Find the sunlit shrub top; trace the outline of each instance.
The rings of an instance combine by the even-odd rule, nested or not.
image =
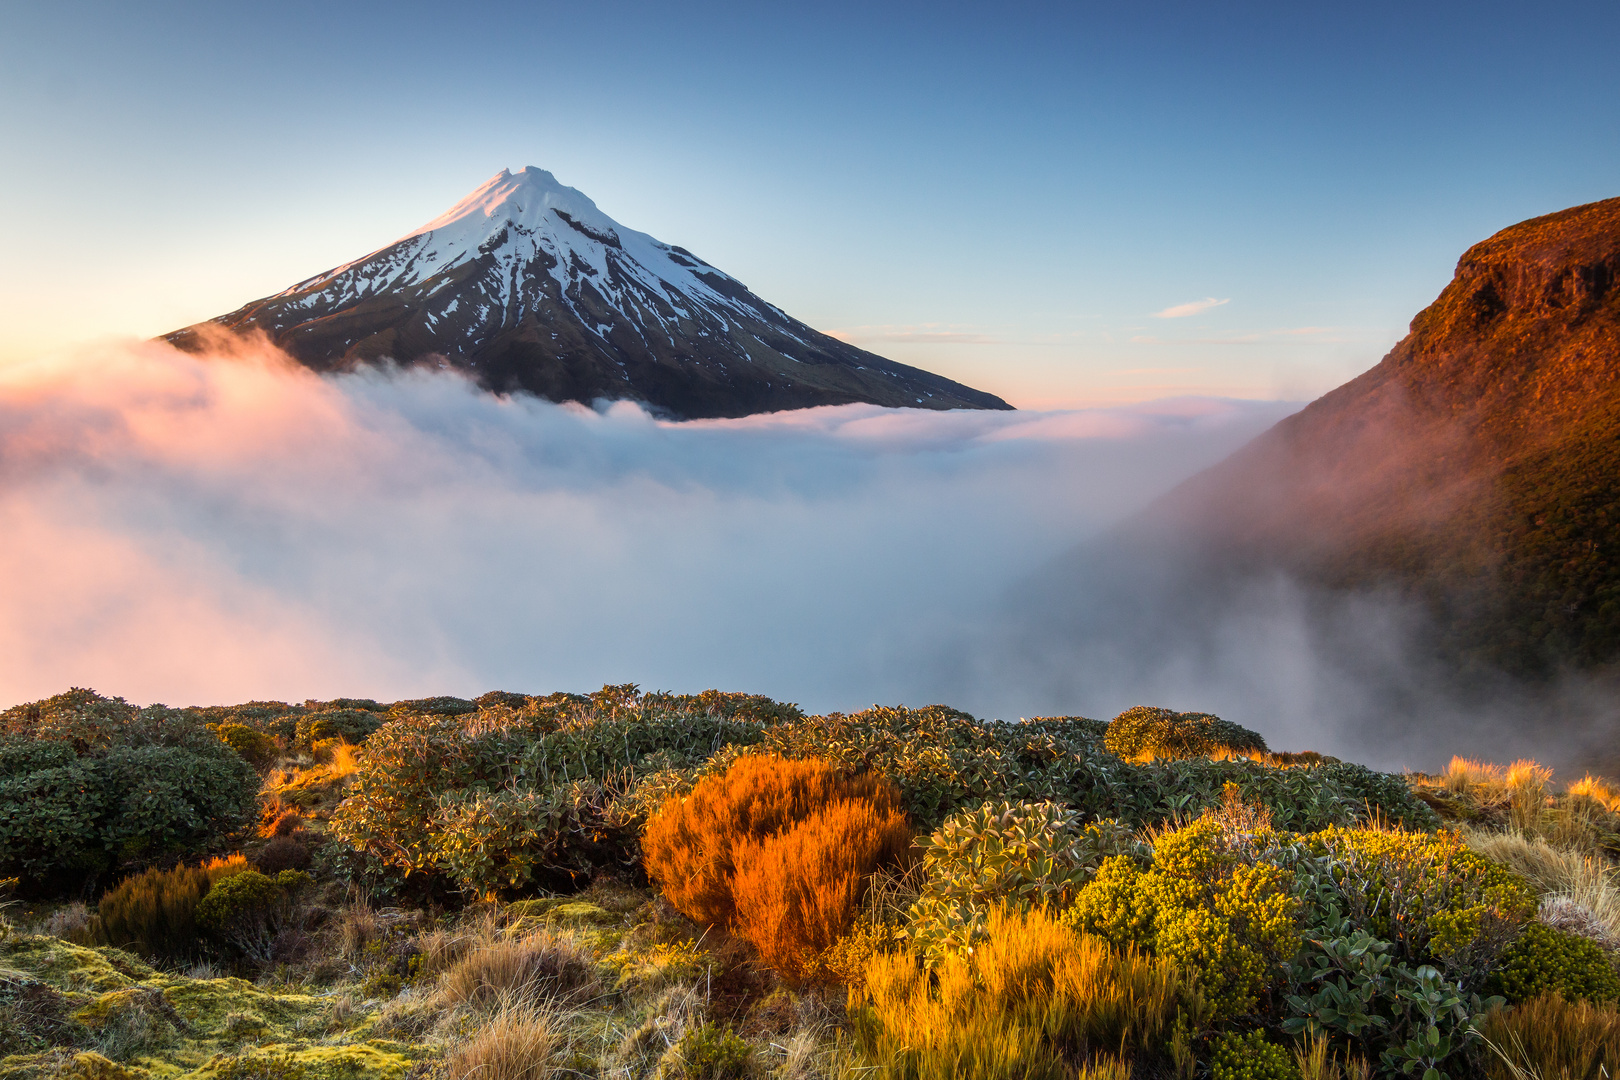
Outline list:
[[[1181,758],[1205,756],[1221,751],[1236,753],[1265,752],[1268,746],[1259,734],[1211,714],[1196,712],[1178,712],[1161,707],[1137,706],[1123,712],[1108,724],[1104,737],[1105,744],[1109,751],[1128,760],[1143,758]]]

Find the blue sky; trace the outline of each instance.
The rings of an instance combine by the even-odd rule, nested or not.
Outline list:
[[[811,325],[1036,407],[1198,394],[1293,399],[1312,397],[1373,364],[1440,289],[1466,246],[1519,219],[1620,193],[1620,8],[1612,4],[626,4],[68,3],[0,7],[0,361],[18,361],[95,335],[156,333],[222,312],[382,245],[435,216],[501,167],[543,166],[623,223],[690,248]],[[1202,301],[1202,310],[1174,319],[1154,314]]]

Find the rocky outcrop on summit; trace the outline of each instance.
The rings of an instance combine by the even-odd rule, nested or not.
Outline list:
[[[532,166],[515,175],[504,170],[444,215],[389,246],[213,320],[213,325],[237,332],[261,331],[301,363],[323,372],[384,360],[460,368],[493,392],[524,390],[555,401],[637,400],[666,415],[688,418],[730,416],[822,405],[862,402],[894,407],[1009,409],[1005,401],[937,375],[883,358],[816,331],[784,313],[690,252],[618,225],[581,193]],[[179,347],[199,347],[209,336],[204,324],[167,335]]]
[[[1190,480],[1131,526],[1135,536],[1176,534],[1193,554],[1197,577],[1280,571],[1333,590],[1393,588],[1429,604],[1444,653],[1481,666],[1528,674],[1620,660],[1620,287],[1620,199],[1610,199],[1515,224],[1466,251],[1452,281],[1379,365],[1282,422],[1222,464]]]

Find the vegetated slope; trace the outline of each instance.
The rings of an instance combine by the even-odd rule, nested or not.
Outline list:
[[[633,399],[678,417],[711,417],[860,402],[895,407],[1009,409],[1009,404],[992,395],[851,346],[792,318],[688,251],[619,225],[578,190],[560,185],[549,172],[530,167],[514,175],[504,169],[442,216],[391,245],[215,319],[211,323],[238,332],[260,330],[299,361],[318,371],[340,370],[385,359],[458,368],[494,392],[525,390],[555,401]],[[187,349],[205,347],[210,323],[171,332],[167,340]]]
[[[1519,223],[1466,251],[1452,281],[1379,365],[1283,421],[1228,460],[1185,483],[1127,530],[1130,537],[1174,535],[1194,577],[1230,577],[1280,570],[1308,583],[1343,591],[1389,587],[1426,602],[1441,628],[1438,652],[1465,667],[1539,676],[1567,664],[1590,667],[1613,661],[1620,650],[1620,301],[1620,199],[1610,199]]]

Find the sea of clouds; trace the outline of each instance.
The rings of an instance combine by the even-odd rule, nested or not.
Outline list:
[[[629,402],[590,408],[484,394],[455,374],[418,370],[317,377],[263,344],[212,356],[185,355],[160,342],[119,341],[0,371],[0,555],[8,571],[0,602],[0,705],[85,685],[139,702],[214,703],[254,699],[592,689],[610,681],[688,692],[712,686],[758,692],[820,710],[946,701],[988,716],[1095,710],[1102,703],[1083,689],[999,672],[981,652],[1018,582],[1292,411],[1286,403],[1194,400],[1064,412],[934,412],[851,405],[720,421],[660,422]]]

